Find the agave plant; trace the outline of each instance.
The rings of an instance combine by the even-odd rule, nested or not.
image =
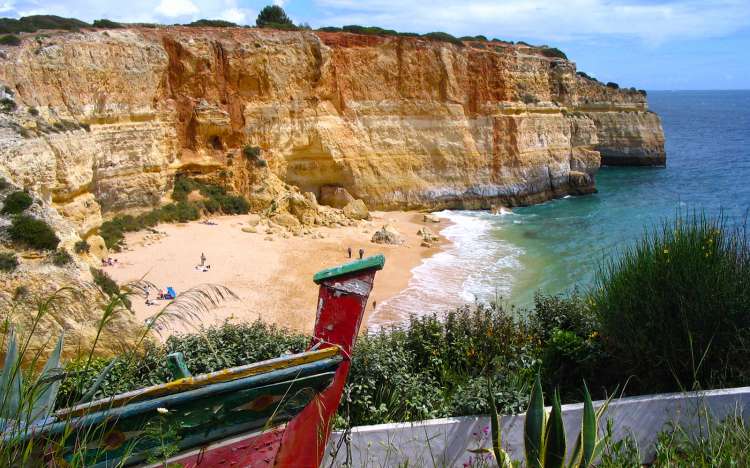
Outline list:
[[[537,374],[525,418],[524,431],[525,466],[532,468],[588,468],[598,457],[602,448],[601,441],[598,437],[598,426],[601,416],[606,409],[611,398],[595,410],[588,390],[584,382],[584,403],[581,430],[578,436],[571,456],[567,463],[565,462],[567,445],[563,422],[560,398],[557,390],[553,396],[550,414],[545,410],[544,401],[539,375]],[[513,466],[509,454],[503,450],[498,413],[494,400],[491,382],[488,379],[488,390],[491,409],[491,422],[493,453],[500,468],[509,468]]]
[[[12,425],[26,425],[48,418],[53,411],[56,397],[63,374],[60,365],[60,360],[65,334],[61,334],[54,349],[50,355],[41,372],[29,385],[24,385],[21,364],[22,356],[19,356],[16,334],[13,328],[9,327],[4,365],[0,374],[0,430]]]

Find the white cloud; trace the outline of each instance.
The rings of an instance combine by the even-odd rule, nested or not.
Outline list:
[[[200,10],[191,0],[161,0],[155,11],[160,15],[168,17],[191,16],[198,13]]]
[[[224,20],[239,24],[243,24],[247,22],[247,16],[246,11],[236,8],[229,8],[221,13],[220,18]]]
[[[750,2],[746,0],[721,0],[706,2],[699,0],[679,0],[648,3],[638,0],[509,0],[502,1],[480,0],[455,1],[445,0],[373,0],[366,2],[354,0],[315,0],[316,5],[323,11],[334,11],[330,15],[315,21],[316,25],[328,24],[333,25],[354,24],[373,25],[405,31],[425,32],[431,30],[443,30],[457,35],[478,34],[493,35],[503,38],[526,37],[552,41],[610,36],[634,37],[653,43],[675,40],[725,36],[750,25]]]

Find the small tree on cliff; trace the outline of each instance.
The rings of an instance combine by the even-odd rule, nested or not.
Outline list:
[[[260,12],[256,20],[256,25],[259,27],[272,27],[276,25],[293,26],[294,24],[281,7],[277,5],[267,5]]]

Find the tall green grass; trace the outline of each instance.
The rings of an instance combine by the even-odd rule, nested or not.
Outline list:
[[[639,390],[654,392],[746,384],[750,375],[750,283],[750,251],[744,229],[730,227],[723,218],[710,219],[701,213],[678,217],[645,234],[634,246],[625,250],[621,256],[608,262],[600,271],[589,301],[600,323],[602,336],[623,379],[632,376],[632,384]]]
[[[49,359],[42,366],[42,357],[50,351],[50,342],[46,348],[34,349],[30,346],[32,336],[39,331],[46,316],[52,312],[60,312],[82,299],[82,294],[96,294],[92,287],[85,291],[64,288],[48,296],[15,299],[4,305],[5,318],[1,325],[2,339],[0,346],[5,356],[0,376],[0,466],[34,467],[39,466],[88,466],[92,461],[89,450],[102,445],[101,440],[108,426],[106,422],[96,426],[78,427],[73,419],[55,420],[67,425],[62,435],[50,438],[32,434],[39,431],[34,426],[50,422],[53,408],[88,401],[95,397],[114,366],[96,369],[98,346],[100,336],[118,315],[129,312],[130,297],[142,295],[148,283],[139,282],[119,287],[105,298],[97,325],[96,335],[89,349],[81,352],[75,369],[60,362],[63,340],[62,335],[52,347]],[[135,337],[133,347],[115,359],[125,370],[137,369],[137,363],[141,362],[144,348],[150,347],[149,335],[170,322],[194,319],[224,300],[236,296],[229,290],[219,286],[205,285],[185,292],[155,314]],[[32,305],[36,312],[31,324],[18,335],[11,319],[17,308]],[[90,376],[95,373],[90,380],[81,379],[80,375]],[[120,372],[120,378],[127,378],[127,373]],[[21,305],[16,301],[28,301]]]

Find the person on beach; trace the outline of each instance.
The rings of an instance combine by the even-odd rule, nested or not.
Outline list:
[[[206,261],[206,257],[204,253],[201,253],[201,258],[200,256],[201,263],[200,261],[200,266],[204,266]]]
[[[349,246],[347,250],[348,254],[348,258],[352,258],[352,248],[350,247]]]
[[[359,251],[359,259],[362,259],[364,254],[364,249],[360,248]]]

